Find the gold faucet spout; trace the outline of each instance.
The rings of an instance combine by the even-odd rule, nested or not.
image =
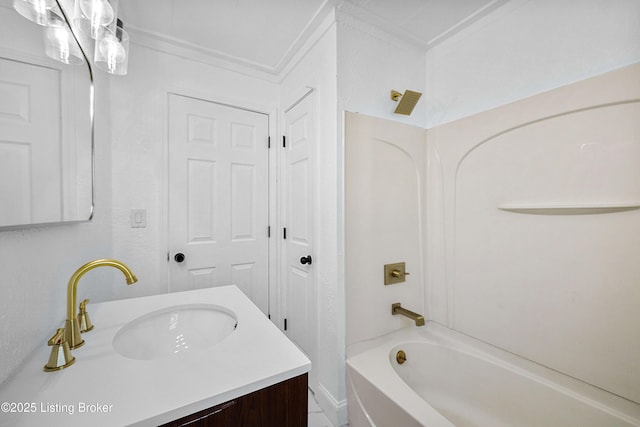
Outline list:
[[[425,326],[425,321],[423,315],[421,315],[405,308],[401,307],[401,303],[392,303],[392,315],[396,315],[399,314],[409,318],[415,321],[416,326]]]
[[[67,318],[65,324],[65,337],[71,349],[79,347],[85,343],[80,334],[80,329],[77,315],[75,311],[77,298],[77,288],[79,281],[86,272],[98,267],[113,267],[118,269],[124,274],[127,284],[132,284],[137,282],[137,278],[125,264],[119,261],[111,259],[98,259],[90,262],[80,267],[71,277],[68,284],[67,295]]]

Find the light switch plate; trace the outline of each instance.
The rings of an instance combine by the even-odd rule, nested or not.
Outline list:
[[[132,209],[131,211],[130,218],[131,228],[145,228],[147,224],[146,223],[146,209]]]

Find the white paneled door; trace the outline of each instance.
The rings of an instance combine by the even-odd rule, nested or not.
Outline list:
[[[269,314],[268,234],[268,115],[199,99],[173,94],[168,94],[168,148],[169,180],[168,235],[169,287],[171,291],[177,291],[236,284],[265,314]]]
[[[0,226],[38,222],[56,222],[63,219],[62,190],[63,171],[61,167],[62,156],[61,123],[61,89],[60,72],[54,69],[9,59],[0,59],[0,125],[3,137],[0,141],[0,193],[4,202],[0,212]]]
[[[284,192],[284,218],[285,230],[283,230],[284,246],[285,311],[284,316],[286,320],[285,332],[314,363],[315,351],[315,281],[314,268],[316,261],[313,251],[313,165],[312,158],[314,139],[312,94],[309,94],[285,113],[283,188]]]

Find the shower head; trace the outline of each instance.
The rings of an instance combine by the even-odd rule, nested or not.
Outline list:
[[[415,106],[422,95],[422,93],[409,90],[407,90],[402,94],[392,89],[391,94],[391,99],[397,102],[399,102],[394,112],[397,114],[410,115],[415,107]]]

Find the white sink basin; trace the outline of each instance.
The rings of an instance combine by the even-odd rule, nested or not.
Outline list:
[[[131,359],[144,360],[152,360],[175,356],[181,354],[196,352],[210,347],[221,341],[233,332],[237,325],[237,317],[232,311],[220,306],[205,304],[189,304],[169,307],[146,314],[124,325],[114,336],[113,345],[116,351],[123,356]]]

